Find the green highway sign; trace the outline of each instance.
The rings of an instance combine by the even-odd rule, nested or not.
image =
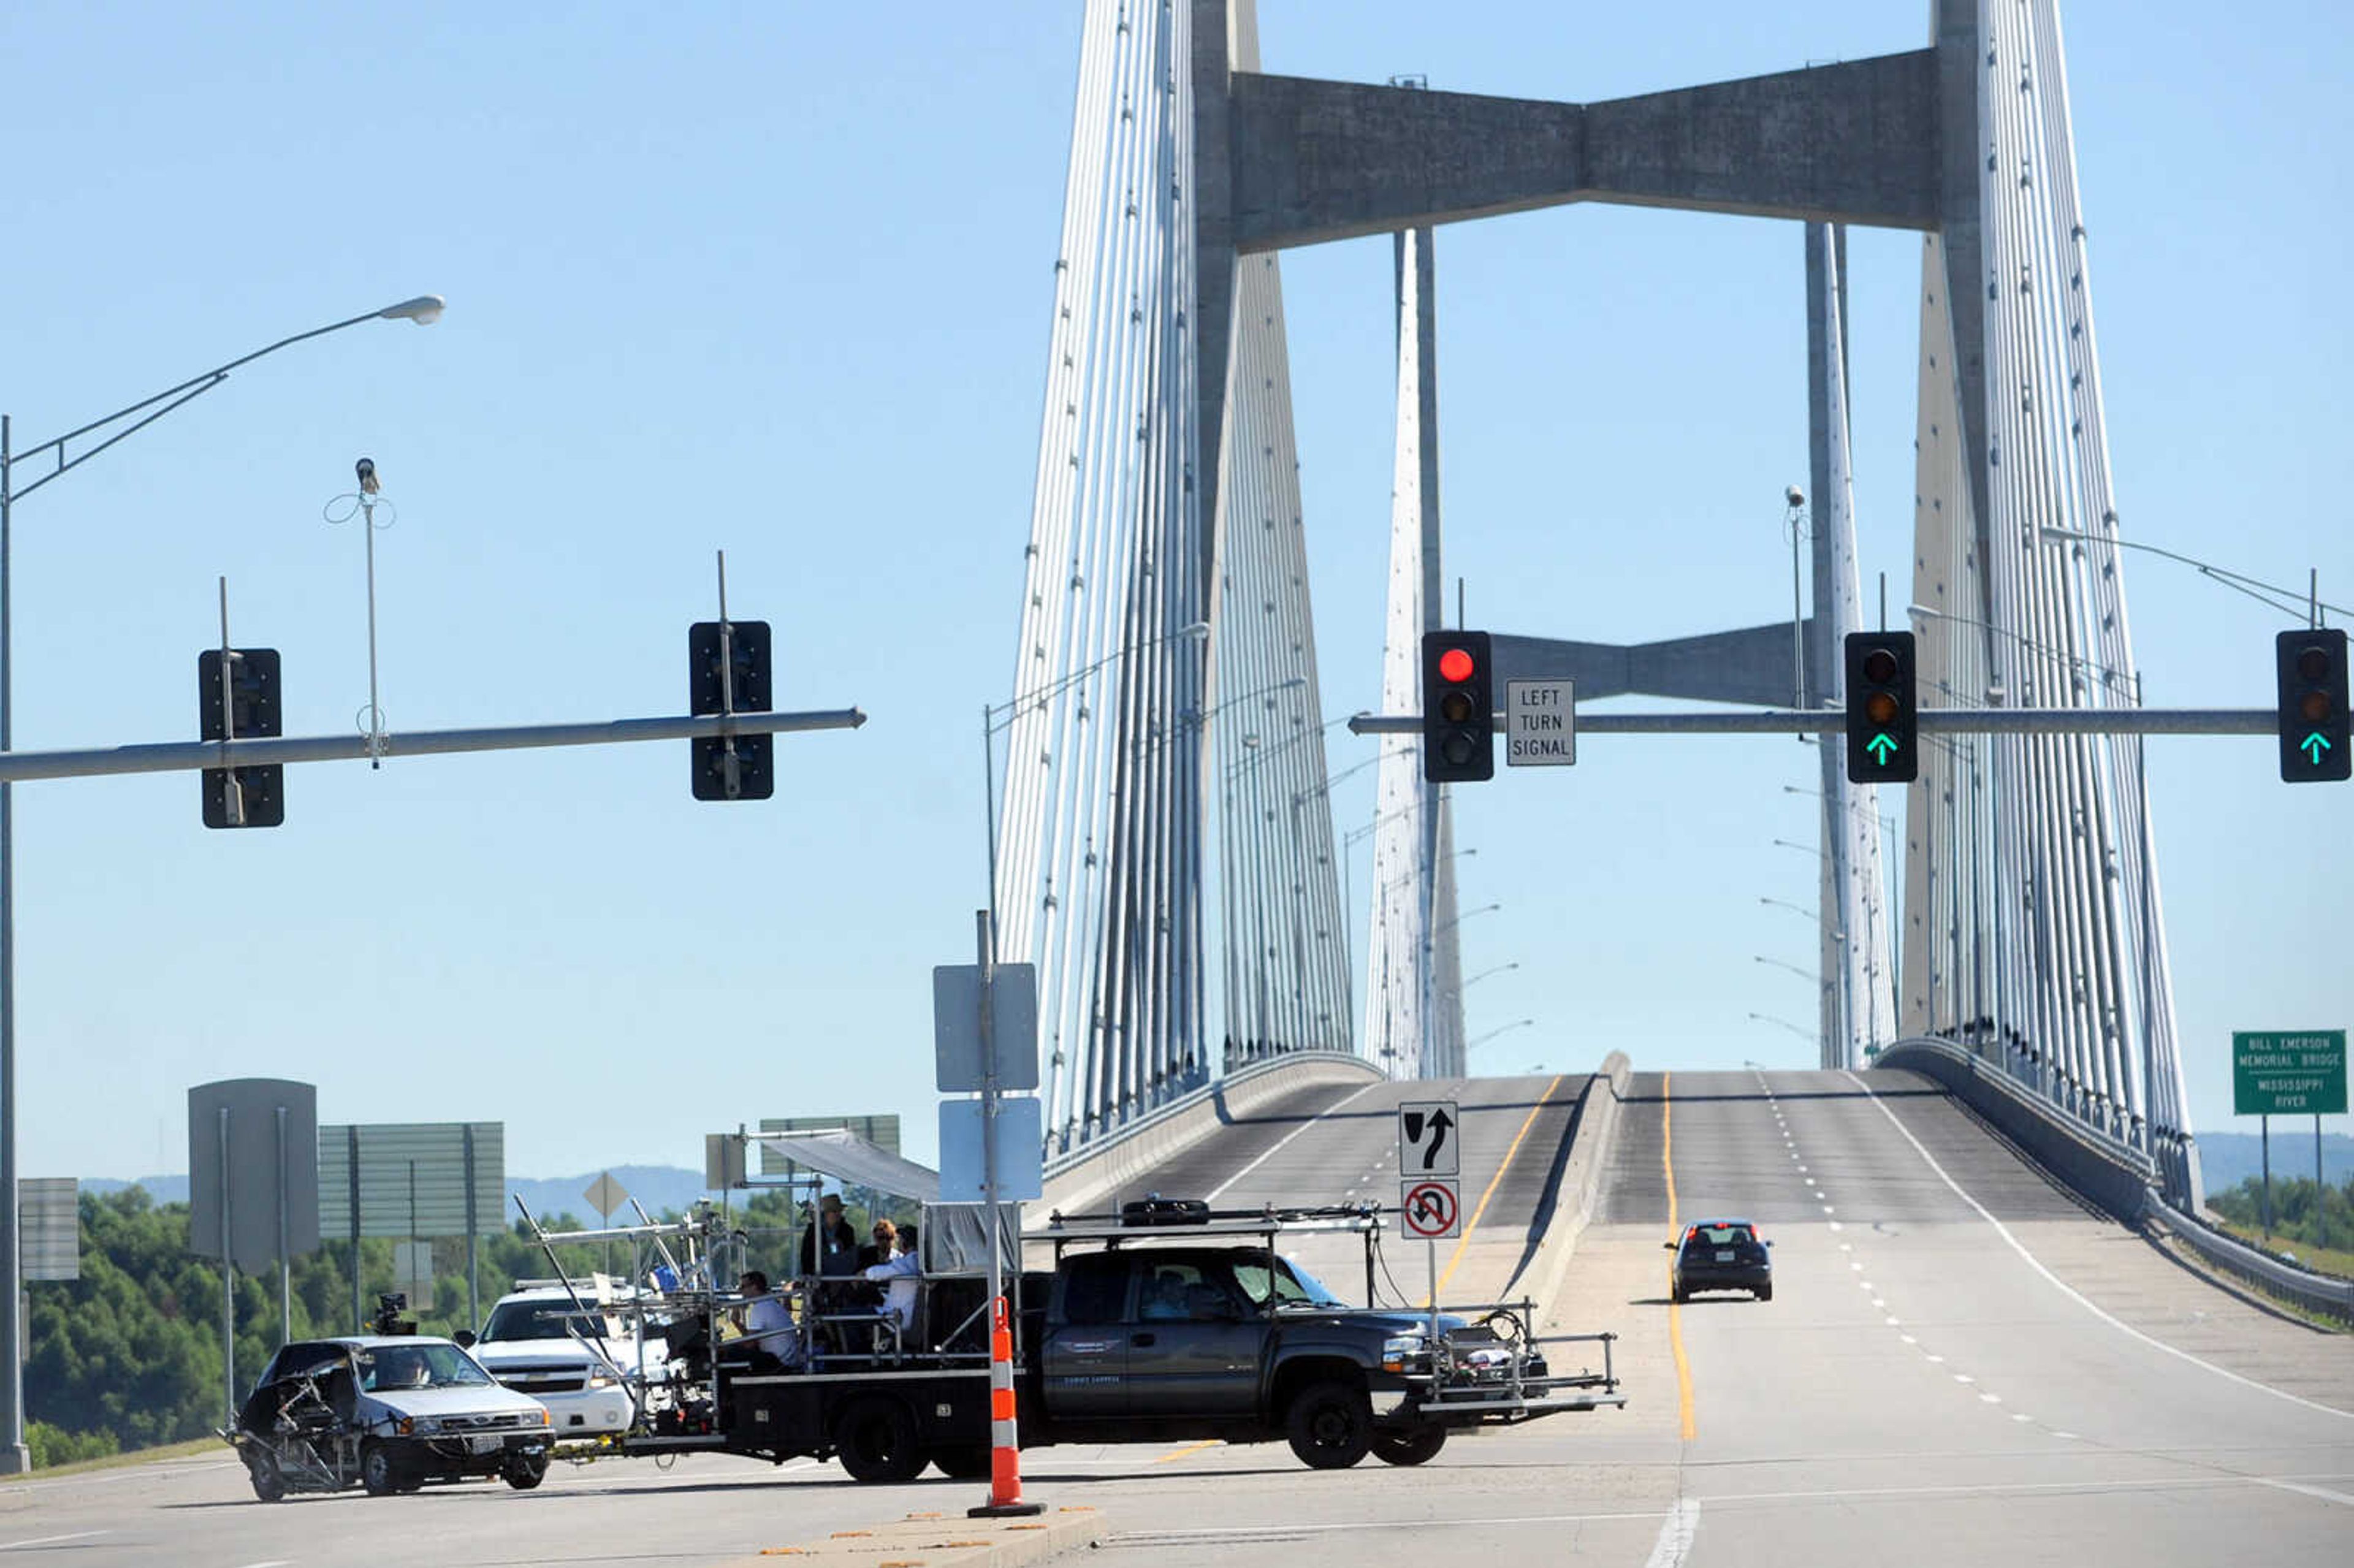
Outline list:
[[[2233,1032],[2234,1108],[2236,1115],[2305,1115],[2342,1114],[2348,1109],[2347,1035],[2344,1030],[2292,1032]]]

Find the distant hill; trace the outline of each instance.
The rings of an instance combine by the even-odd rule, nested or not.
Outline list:
[[[600,1172],[589,1171],[579,1175],[541,1179],[509,1177],[507,1224],[514,1221],[514,1200],[519,1195],[534,1214],[545,1221],[567,1213],[586,1226],[600,1223],[584,1195]],[[627,1192],[657,1217],[666,1210],[683,1211],[697,1198],[705,1195],[702,1172],[683,1168],[627,1165],[611,1168],[610,1174]],[[135,1181],[85,1177],[80,1185],[86,1191],[106,1194],[134,1184],[144,1188],[156,1203],[186,1202],[189,1197],[186,1175],[143,1176]],[[615,1224],[632,1222],[635,1214],[626,1205],[612,1217]]]
[[[2225,1190],[2246,1179],[2262,1174],[2262,1138],[2256,1133],[2200,1131],[2197,1136],[2206,1186],[2211,1192]],[[2312,1125],[2308,1119],[2275,1118],[2271,1141],[2271,1160],[2274,1178],[2312,1178],[2314,1157]],[[2325,1180],[2331,1185],[2340,1185],[2354,1175],[2354,1137],[2326,1133],[2321,1141]]]

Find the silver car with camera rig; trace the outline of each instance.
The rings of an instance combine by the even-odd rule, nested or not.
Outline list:
[[[429,1483],[495,1476],[519,1490],[536,1487],[546,1472],[551,1436],[547,1409],[535,1400],[501,1386],[462,1348],[445,1339],[419,1335],[398,1315],[406,1301],[387,1296],[371,1334],[292,1340],[274,1354],[232,1425],[220,1434],[244,1460],[256,1498],[272,1503],[292,1493],[331,1492],[362,1485],[373,1496],[413,1491]]]

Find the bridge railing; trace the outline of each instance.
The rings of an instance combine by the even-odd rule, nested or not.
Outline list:
[[[1915,1037],[1901,1040],[1881,1051],[1876,1069],[1913,1071],[1940,1083],[2077,1194],[2126,1224],[2138,1224],[2157,1198],[2152,1190],[2160,1176],[2156,1165],[2143,1151],[2070,1115],[1996,1065],[1956,1044],[1941,1039]]]
[[[2214,1227],[2154,1199],[2151,1212],[2177,1237],[2213,1266],[2254,1284],[2266,1292],[2313,1313],[2354,1324],[2354,1280],[2317,1274],[2261,1251]]]

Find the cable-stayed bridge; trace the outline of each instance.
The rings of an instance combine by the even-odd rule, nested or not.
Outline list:
[[[1635,204],[1797,223],[1807,264],[1813,602],[1794,660],[1791,625],[1671,629],[1637,647],[1499,630],[1503,675],[1574,675],[1582,700],[1630,693],[1773,706],[1840,706],[1840,638],[1863,626],[1852,498],[1844,236],[1857,225],[1922,235],[1914,605],[1925,702],[1942,706],[2120,707],[2140,703],[2110,479],[2058,5],[1940,0],[1918,50],[1587,105],[1265,73],[1252,0],[1092,0],[1086,12],[1004,770],[995,893],[1003,956],[1040,966],[1049,1150],[1071,1151],[1244,1063],[1300,1052],[1349,1052],[1401,1076],[1456,1075],[1465,1068],[1450,801],[1404,736],[1381,740],[1369,933],[1354,974],[1337,863],[1284,330],[1280,253],[1340,238],[1394,235],[1396,437],[1382,696],[1392,713],[1417,708],[1417,639],[1443,619],[1436,231],[1444,225],[1575,202]],[[1903,1035],[1952,1039],[2087,1125],[2146,1152],[2178,1202],[2197,1198],[2140,747],[2128,736],[1961,736],[1933,740],[1905,801],[1902,908],[1887,907],[1875,794],[1822,754],[1821,1063],[1844,1068]]]

